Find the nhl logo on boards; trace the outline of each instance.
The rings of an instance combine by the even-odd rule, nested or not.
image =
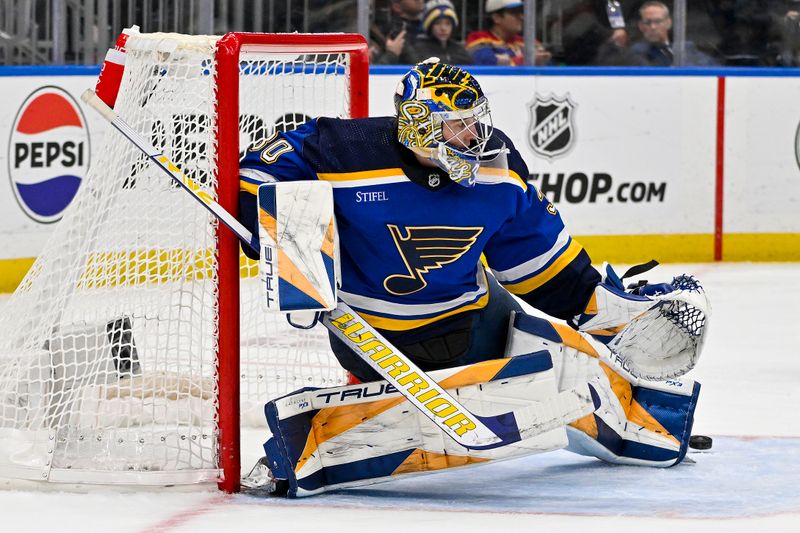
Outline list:
[[[572,147],[575,136],[575,129],[573,121],[574,111],[576,105],[572,102],[567,94],[564,98],[551,95],[545,97],[535,96],[535,100],[528,104],[529,112],[529,123],[527,139],[530,147],[535,153],[548,158],[553,158],[563,155]]]
[[[8,149],[9,175],[12,189],[21,208],[32,219],[41,223],[51,223],[60,220],[66,207],[71,203],[88,171],[90,158],[89,147],[89,135],[86,121],[78,104],[68,93],[59,87],[45,86],[36,90],[28,96],[20,108],[13,124]]]

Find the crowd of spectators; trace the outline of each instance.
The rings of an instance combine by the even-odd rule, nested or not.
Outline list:
[[[676,51],[673,34],[674,24],[671,1],[643,0],[560,0],[556,2],[537,2],[541,6],[548,3],[550,8],[537,13],[537,36],[541,38],[534,43],[534,65],[665,66],[681,65],[686,66],[800,66],[800,0],[694,0],[687,2],[688,10],[685,22],[686,38]],[[375,21],[370,30],[372,64],[412,64],[432,56],[454,64],[517,66],[525,64],[524,2],[517,0],[481,0],[481,9],[475,10],[475,3],[461,0],[376,0]]]

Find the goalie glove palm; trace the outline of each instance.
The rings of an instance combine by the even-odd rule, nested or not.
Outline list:
[[[626,292],[621,279],[608,264],[603,264],[603,281],[598,285],[585,310],[571,321],[572,326],[589,333],[608,346],[620,363],[635,376],[647,380],[662,380],[681,376],[693,368],[699,356],[707,329],[707,319],[710,312],[710,306],[704,290],[696,279],[687,275],[676,277],[671,283],[641,284]]]

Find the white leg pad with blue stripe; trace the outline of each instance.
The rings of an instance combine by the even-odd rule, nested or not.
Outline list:
[[[305,389],[268,403],[265,412],[273,435],[264,446],[273,476],[289,481],[289,497],[314,494],[335,488],[353,487],[394,479],[402,476],[426,473],[559,449],[568,444],[564,426],[502,447],[488,450],[469,450],[457,444],[408,402],[388,383],[382,381],[327,389]],[[556,380],[549,354],[545,352],[508,359],[493,360],[462,367],[432,372],[429,376],[437,381],[467,408],[480,415],[496,415],[537,400],[552,399],[556,394]]]
[[[564,448],[615,463],[668,467],[681,461],[686,453],[699,387],[695,382],[675,380],[662,383],[633,384],[600,362],[591,342],[582,343],[588,336],[542,319],[520,314],[513,316],[507,358],[429,373],[437,381],[468,409],[480,415],[498,415],[535,400],[543,404],[577,385],[589,383],[596,411],[577,420],[564,420],[564,426],[503,447],[487,450],[469,450],[457,444],[404,399],[390,384],[382,381],[334,388],[301,390],[268,403],[265,410],[272,436],[264,445],[272,475],[288,481],[290,497],[310,495],[333,489],[365,485],[405,476],[473,465]]]
[[[594,413],[571,424],[568,429],[569,445],[567,449],[576,453],[597,457],[605,461],[619,464],[664,467],[676,465],[684,459],[687,450],[700,388],[700,384],[684,378],[656,382],[639,380],[601,362],[595,349],[602,349],[596,341],[584,334],[539,318],[520,314],[514,318],[515,331],[508,352],[512,356],[532,350],[546,350],[552,357],[560,392],[581,383],[589,382],[596,405]]]

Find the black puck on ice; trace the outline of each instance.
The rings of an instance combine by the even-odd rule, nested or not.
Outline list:
[[[713,441],[711,437],[700,435],[692,435],[689,440],[689,447],[693,449],[703,450],[711,449]]]

